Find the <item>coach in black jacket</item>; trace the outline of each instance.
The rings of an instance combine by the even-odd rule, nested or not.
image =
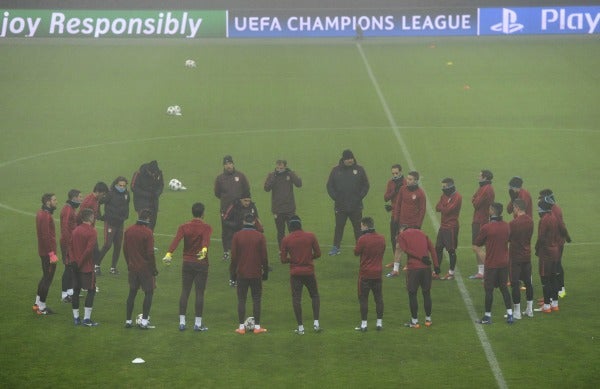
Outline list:
[[[163,173],[159,168],[156,160],[141,165],[139,169],[133,175],[131,186],[133,194],[134,207],[137,213],[144,209],[148,209],[152,211],[152,216],[149,227],[154,230],[156,224],[159,206],[159,196],[163,193],[164,185]]]
[[[343,153],[338,165],[332,169],[327,183],[327,190],[329,195],[334,202],[335,220],[335,228],[333,246],[328,255],[336,255],[340,254],[340,245],[343,235],[345,225],[348,217],[353,225],[355,240],[357,240],[361,234],[360,225],[362,214],[363,205],[362,201],[369,191],[370,185],[365,171],[363,167],[357,164],[352,151],[347,149]]]

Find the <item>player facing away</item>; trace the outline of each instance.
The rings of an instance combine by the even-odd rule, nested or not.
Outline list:
[[[435,248],[441,268],[441,263],[443,259],[443,250],[446,249],[449,257],[449,266],[448,273],[440,279],[447,280],[453,280],[457,260],[456,251],[458,244],[459,222],[459,217],[462,204],[462,196],[456,189],[453,178],[445,178],[441,181],[442,187],[442,194],[436,206],[436,211],[441,213],[441,221],[437,236]],[[438,273],[433,274],[434,279],[440,278]]]
[[[40,257],[43,275],[38,284],[37,289],[36,299],[32,310],[39,315],[46,315],[54,313],[51,309],[46,306],[46,300],[56,269],[56,264],[58,260],[56,253],[56,243],[55,224],[52,215],[57,205],[57,201],[56,196],[52,193],[44,193],[41,199],[42,204],[41,208],[36,215],[36,227],[38,246],[38,253]]]
[[[179,243],[183,238],[184,244],[183,250],[182,277],[182,286],[179,304],[179,330],[183,332],[186,328],[186,313],[188,301],[192,286],[195,285],[195,318],[194,331],[206,331],[208,328],[204,326],[202,317],[204,304],[204,294],[208,275],[209,265],[209,259],[208,250],[212,233],[212,227],[203,221],[205,207],[203,203],[197,202],[192,205],[192,220],[179,226],[175,237],[169,247],[168,251],[162,260],[166,266],[170,265],[172,260],[172,254],[177,248]]]
[[[491,313],[493,302],[493,293],[495,288],[499,288],[505,304],[508,324],[514,324],[513,312],[510,294],[507,287],[509,268],[509,256],[508,245],[510,233],[510,228],[508,223],[502,220],[503,205],[499,203],[493,203],[489,207],[489,223],[483,225],[474,241],[474,245],[481,251],[480,255],[485,258],[484,278],[483,278],[485,293],[485,312],[483,317],[476,323],[483,324],[492,324]]]
[[[69,249],[71,242],[71,236],[73,231],[77,226],[77,215],[76,210],[80,205],[83,198],[80,191],[76,189],[71,189],[67,195],[68,198],[60,213],[60,219],[61,233],[60,244],[62,259],[65,268],[62,277],[62,289],[61,298],[64,303],[71,303],[73,294],[73,274],[70,266],[70,261],[68,255]]]
[[[361,230],[362,234],[359,238],[355,246],[354,251],[355,256],[359,256],[358,296],[361,320],[361,324],[355,330],[363,332],[367,332],[368,302],[369,295],[371,291],[375,302],[376,320],[376,330],[379,331],[384,327],[382,323],[384,311],[384,307],[382,281],[383,257],[386,250],[385,237],[375,231],[374,222],[371,217],[364,217],[361,221]]]
[[[152,211],[148,209],[143,209],[139,214],[137,222],[125,230],[124,237],[123,251],[128,270],[129,293],[126,303],[126,317],[125,328],[130,328],[133,326],[132,317],[137,290],[141,288],[144,293],[144,297],[142,309],[142,318],[138,328],[143,329],[155,328],[149,324],[149,316],[153,298],[153,292],[155,288],[155,278],[158,274],[154,251],[154,242],[153,233],[150,228],[150,224],[152,219]]]
[[[312,302],[313,320],[313,330],[320,333],[321,329],[319,322],[320,306],[320,298],[314,268],[314,259],[320,258],[321,254],[320,247],[316,237],[312,232],[302,231],[301,219],[296,215],[292,215],[288,223],[288,229],[290,233],[282,239],[280,250],[280,259],[283,264],[290,263],[290,284],[292,296],[292,304],[298,327],[295,331],[296,334],[301,335],[305,333],[302,317],[302,292],[304,285],[307,289]]]
[[[549,313],[559,310],[558,299],[558,294],[560,287],[559,283],[558,264],[560,257],[560,248],[563,237],[567,235],[563,225],[552,211],[552,204],[546,199],[541,199],[538,203],[538,211],[540,218],[538,226],[538,235],[535,247],[536,254],[539,258],[539,272],[541,280],[544,299],[544,304],[538,311]]]
[[[472,249],[475,254],[478,268],[478,272],[468,277],[471,279],[483,279],[484,272],[485,250],[483,250],[474,243],[476,237],[483,226],[489,222],[489,207],[494,202],[495,196],[494,190],[492,185],[493,173],[489,170],[481,170],[478,176],[479,187],[472,198],[472,203],[474,210],[472,225]]]
[[[80,210],[79,215],[83,223],[76,227],[72,234],[72,240],[69,255],[74,276],[74,292],[72,302],[73,317],[75,325],[83,325],[89,327],[94,327],[99,324],[91,320],[91,317],[96,290],[94,266],[94,253],[97,248],[97,233],[94,227],[95,213],[93,209],[87,208]],[[79,309],[81,289],[87,289],[87,292],[84,307],[84,320],[81,322]]]
[[[253,305],[253,314],[255,322],[255,326],[253,332],[256,334],[267,332],[266,328],[260,326],[261,317],[262,281],[268,280],[268,260],[265,235],[255,229],[255,215],[251,213],[245,215],[244,220],[244,228],[234,234],[231,248],[230,279],[237,282],[237,297],[238,301],[237,308],[239,323],[239,327],[234,331],[242,335],[246,332],[244,324],[245,320],[246,304],[248,289],[251,290]]]
[[[512,203],[512,209],[513,219],[509,223],[510,230],[509,241],[509,256],[511,284],[513,307],[513,315],[514,319],[521,319],[521,298],[520,281],[524,283],[526,289],[527,309],[522,313],[529,317],[533,317],[533,298],[534,292],[532,282],[531,251],[531,239],[533,234],[534,224],[532,218],[526,213],[527,205],[524,200],[517,198]]]
[[[439,274],[439,263],[433,244],[427,235],[419,229],[410,227],[406,225],[400,225],[400,230],[397,241],[397,247],[394,254],[395,258],[395,262],[400,263],[403,254],[406,254],[407,264],[406,284],[409,300],[409,306],[411,314],[411,320],[405,324],[406,327],[413,328],[420,328],[418,317],[418,309],[417,292],[420,286],[422,292],[425,315],[425,326],[428,327],[432,325],[431,313],[432,313],[431,285],[432,281],[432,273],[431,264]]]

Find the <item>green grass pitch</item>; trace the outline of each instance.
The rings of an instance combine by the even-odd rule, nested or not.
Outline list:
[[[364,40],[358,44],[350,40],[210,40],[206,41],[82,40],[6,40],[0,43],[0,139],[0,315],[0,387],[35,387],[365,387],[591,387],[596,380],[598,352],[597,257],[599,241],[596,226],[600,176],[600,75],[600,43],[596,37],[516,37],[508,38],[425,38]],[[40,318],[31,312],[40,271],[33,219],[43,192],[56,192],[61,207],[70,188],[89,193],[96,181],[131,175],[141,163],[157,158],[166,178],[179,178],[189,190],[163,193],[155,238],[161,259],[179,224],[189,219],[192,202],[206,203],[206,221],[215,227],[204,313],[208,333],[178,332],[181,246],[170,269],[160,265],[151,317],[156,330],[123,329],[128,286],[123,257],[118,264],[122,275],[100,277],[93,318],[102,324],[94,329],[73,327],[70,306],[60,303],[60,264],[47,302],[58,314]],[[419,171],[432,207],[440,196],[440,179],[451,175],[464,198],[457,265],[463,280],[433,283],[433,327],[414,330],[402,328],[409,315],[404,279],[384,279],[384,331],[374,332],[374,303],[369,310],[370,332],[357,334],[353,329],[360,319],[356,294],[357,260],[351,253],[354,242],[348,225],[340,257],[327,257],[333,235],[333,210],[324,185],[344,148],[351,148],[372,183],[363,212],[375,218],[377,230],[388,236],[388,216],[383,207],[383,194],[393,162]],[[485,167],[493,171],[497,199],[506,204],[509,178],[519,174],[533,195],[547,186],[554,189],[574,241],[564,249],[567,297],[561,300],[561,312],[522,320],[510,327],[503,323],[501,296],[495,293],[494,324],[481,330],[494,358],[489,362],[460,285],[478,316],[483,312],[483,288],[466,277],[476,269],[470,246],[471,196],[477,188],[476,175]],[[236,296],[227,283],[227,265],[221,261],[218,203],[211,190],[224,154],[233,155],[237,168],[247,175],[265,228],[274,271],[264,287],[262,323],[270,332],[261,336],[236,335]],[[303,178],[304,186],[295,193],[304,228],[316,233],[325,255],[316,264],[321,297],[321,333],[295,336],[287,267],[278,263],[269,195],[262,190],[265,177],[281,157]],[[304,319],[308,328],[312,322],[309,298],[304,292]],[[182,117],[166,116],[166,107],[175,104],[182,106]],[[434,239],[436,223],[427,215],[423,229]],[[534,258],[536,298],[542,294]],[[188,57],[199,64],[194,70],[182,66]],[[193,321],[193,298],[188,306],[188,324]],[[138,295],[135,311],[141,312],[142,297]],[[146,364],[130,363],[139,356]]]

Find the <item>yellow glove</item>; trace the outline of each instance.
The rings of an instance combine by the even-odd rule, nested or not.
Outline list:
[[[163,259],[163,263],[168,266],[171,264],[172,258],[172,254],[169,252],[168,251]]]
[[[202,260],[206,258],[207,256],[207,247],[203,247],[201,251],[197,254],[197,258],[200,260]]]

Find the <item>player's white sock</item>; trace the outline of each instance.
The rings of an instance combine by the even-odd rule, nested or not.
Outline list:
[[[41,301],[37,303],[39,311],[40,310],[44,310],[46,307],[46,303]]]
[[[382,319],[377,319],[376,324],[376,326],[381,327],[382,325]]]
[[[314,320],[313,325],[313,326],[318,327],[320,327],[319,320]]]
[[[507,315],[512,315],[513,313],[513,309],[507,309]]]
[[[260,328],[261,328],[259,324],[256,324],[255,327],[255,329],[260,330]]]
[[[304,330],[304,326],[303,325],[299,325],[298,327],[298,331],[301,332],[305,331]]]
[[[398,262],[394,262],[393,269],[393,271],[398,272],[399,272],[400,263]]]
[[[244,328],[245,330],[245,327],[243,323],[240,323],[239,325],[239,329],[243,330]]]
[[[79,310],[80,309],[72,309],[73,313],[73,315],[74,319],[78,319],[80,317]]]
[[[448,274],[453,275],[454,275],[454,270],[448,270]]]
[[[425,320],[426,318],[426,321],[430,321],[431,323],[431,316],[426,316]]]
[[[485,312],[485,316],[487,316],[491,318],[492,315],[491,312]]]
[[[412,325],[413,324],[418,324],[418,318],[411,318]]]
[[[84,307],[84,320],[86,320],[91,319],[92,307]]]
[[[200,327],[202,322],[202,317],[195,317],[195,326],[196,326]]]
[[[66,298],[68,294],[67,295],[67,291],[62,291],[61,294],[61,299],[62,299]]]
[[[148,324],[148,319],[144,319],[143,316],[141,322],[142,326],[147,326]]]
[[[478,273],[480,274],[484,274],[484,265],[478,265]]]
[[[186,324],[186,320],[185,315],[179,315],[180,319],[180,324],[186,325],[184,324]]]
[[[367,322],[366,320],[362,320],[361,322],[361,326],[362,328],[366,328],[367,326]]]
[[[526,310],[530,312],[533,311],[533,300],[528,300],[527,303],[527,308]]]
[[[71,288],[67,290],[67,295],[69,296],[73,296],[74,292],[72,288]]]
[[[36,297],[35,304],[39,306],[40,300],[40,299],[39,295],[36,295]]]

